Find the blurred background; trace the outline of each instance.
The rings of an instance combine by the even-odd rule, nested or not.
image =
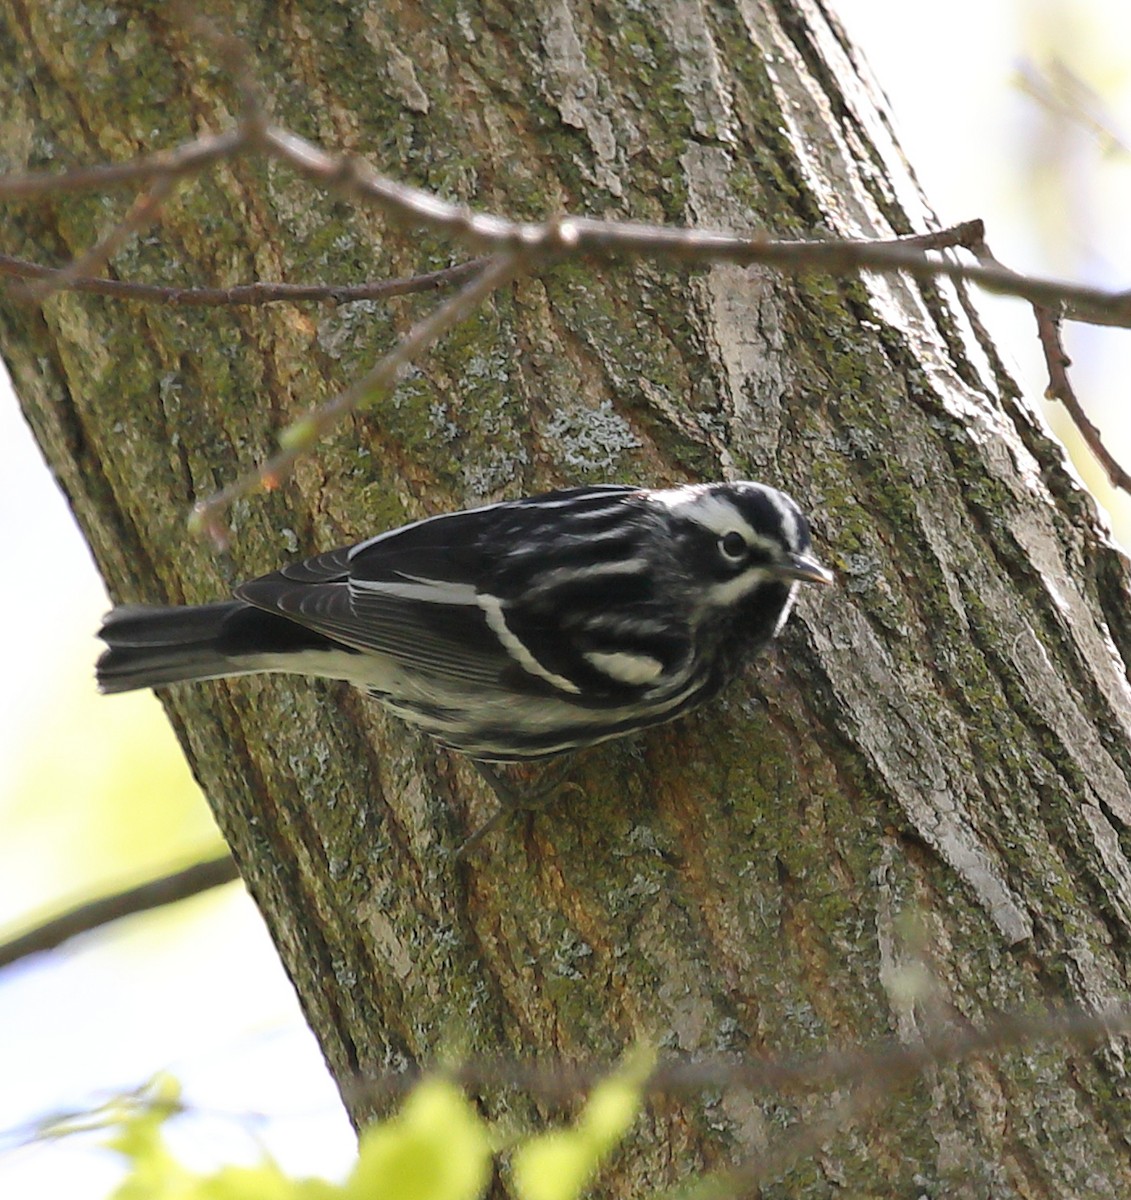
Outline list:
[[[288,1171],[341,1177],[354,1155],[353,1133],[256,912],[238,883],[153,914],[132,918],[0,971],[0,1196],[106,1197],[121,1175],[120,1164],[94,1137],[28,1144],[27,1136],[41,1118],[85,1109],[166,1069],[182,1080],[190,1115],[173,1123],[174,1147],[196,1166],[257,1159],[265,1147]],[[906,5],[905,0],[835,0],[835,7],[891,103],[896,131],[942,224],[982,217],[995,253],[1007,267],[1117,288],[1131,285],[1131,6],[1120,0],[954,0],[944,10]],[[5,513],[5,668],[0,683],[0,941],[69,905],[219,852],[223,845],[154,698],[149,693],[101,700],[93,686],[94,631],[109,602],[68,511],[0,379],[0,512]],[[1066,339],[1076,391],[1116,457],[1131,469],[1131,409],[1122,390],[1131,375],[1131,333],[1068,325]],[[979,307],[1035,407],[1048,386],[1031,313],[1024,303],[978,296]],[[1113,496],[1058,410],[1045,411],[1125,546],[1131,543],[1131,499]]]

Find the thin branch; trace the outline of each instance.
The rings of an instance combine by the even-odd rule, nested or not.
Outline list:
[[[1131,492],[1131,473],[1127,472],[1104,445],[1100,431],[1088,418],[1074,391],[1068,375],[1068,367],[1072,364],[1064,347],[1061,332],[1061,319],[1069,310],[1070,306],[1062,304],[1052,306],[1035,302],[1032,306],[1049,377],[1046,398],[1060,401],[1092,454],[1105,472],[1112,487]],[[1000,266],[983,235],[970,245],[970,249],[982,264]]]
[[[328,153],[315,144],[281,128],[241,125],[226,135],[208,137],[128,162],[59,173],[0,177],[0,198],[34,196],[52,192],[85,190],[169,174],[193,174],[214,160],[255,148],[286,162],[299,173],[329,189],[376,206],[401,223],[435,229],[481,252],[520,251],[534,260],[546,261],[564,254],[605,258],[642,256],[673,261],[768,266],[786,272],[844,273],[853,270],[909,274],[920,279],[942,277],[976,283],[990,291],[1053,306],[1062,305],[1071,319],[1131,328],[1131,294],[1018,273],[995,263],[969,264],[930,258],[919,242],[822,239],[779,241],[762,234],[750,235],[567,216],[538,223],[513,221],[494,214],[479,213],[409,185],[385,178],[355,156]]]
[[[308,181],[378,208],[398,223],[435,230],[490,256],[486,266],[453,269],[476,273],[464,290],[412,330],[408,339],[350,388],[282,433],[282,450],[266,464],[197,506],[191,523],[222,541],[218,515],[232,500],[258,486],[270,487],[288,474],[297,458],[343,414],[374,400],[394,385],[401,369],[490,292],[523,270],[542,269],[561,257],[640,257],[705,264],[716,262],[765,266],[784,273],[819,272],[835,276],[857,271],[974,283],[993,292],[1024,298],[1037,307],[1039,328],[1050,368],[1050,391],[1061,397],[1114,484],[1128,489],[1131,478],[1104,450],[1098,432],[1084,416],[1064,373],[1066,362],[1051,311],[1073,319],[1131,328],[1131,294],[1021,274],[1001,266],[986,247],[982,223],[975,220],[945,231],[886,240],[774,240],[764,234],[750,235],[563,216],[538,223],[514,221],[495,214],[478,213],[418,188],[383,177],[359,157],[329,152],[288,130],[270,124],[242,44],[187,15],[184,19],[211,45],[235,80],[242,107],[237,128],[221,135],[208,135],[128,163],[82,168],[57,174],[35,173],[0,178],[0,198],[22,198],[154,180],[148,193],[95,248],[62,270],[17,269],[9,259],[3,273],[37,277],[36,296],[64,286],[179,304],[262,303],[278,299],[341,298],[347,288],[317,293],[276,284],[227,289],[151,289],[86,278],[91,266],[101,266],[130,235],[151,219],[175,180],[199,172],[215,161],[254,151],[285,162]],[[933,256],[934,251],[967,248],[978,261],[971,263]],[[404,291],[423,289],[422,276],[399,285]],[[397,294],[393,284],[381,284],[381,295]]]
[[[20,198],[98,188],[156,178],[197,173],[210,163],[254,148],[286,162],[301,175],[339,193],[379,207],[399,222],[433,229],[480,250],[495,253],[517,250],[543,262],[564,253],[599,257],[638,256],[703,263],[725,261],[743,265],[763,265],[790,272],[813,271],[836,274],[851,270],[910,274],[919,279],[943,277],[977,283],[988,290],[1052,306],[1063,305],[1072,319],[1131,327],[1131,294],[1017,273],[994,262],[967,264],[927,257],[931,236],[892,241],[836,240],[778,241],[763,234],[751,235],[565,216],[539,223],[518,222],[493,214],[479,213],[418,188],[386,178],[355,156],[331,153],[288,130],[263,123],[262,111],[243,75],[244,118],[234,131],[200,138],[123,164],[109,164],[63,172],[0,176],[0,198]]]
[[[1069,380],[1067,369],[1071,364],[1062,342],[1059,316],[1051,309],[1042,305],[1033,305],[1038,334],[1047,365],[1050,380],[1046,393],[1046,398],[1058,400],[1065,408],[1089,450],[1099,463],[1113,488],[1131,492],[1131,475],[1115,459],[1104,444],[1099,430],[1086,415]]]
[[[191,865],[191,866],[84,904],[49,920],[0,945],[0,969],[35,954],[56,948],[67,940],[123,918],[177,902],[240,878],[231,856],[225,855]]]
[[[97,190],[129,184],[143,184],[153,179],[168,176],[182,177],[199,173],[214,162],[231,158],[244,151],[251,140],[242,126],[217,135],[205,135],[173,148],[154,152],[123,163],[101,164],[58,172],[31,172],[22,174],[0,175],[0,199],[32,199],[47,195]]]
[[[258,488],[272,489],[289,475],[299,457],[306,452],[344,415],[376,402],[393,388],[408,365],[449,330],[469,316],[486,297],[518,275],[525,265],[523,255],[511,252],[489,260],[472,280],[411,329],[391,352],[346,389],[284,430],[280,437],[282,449],[260,467],[242,476],[194,507],[190,522],[192,531],[206,533],[219,546],[226,545],[227,531],[220,521],[221,515],[234,500]]]
[[[887,1052],[882,1046],[858,1056],[857,1068],[845,1076],[826,1078],[822,1090],[830,1091],[839,1084],[851,1088],[849,1095],[832,1100],[821,1115],[808,1118],[786,1131],[767,1150],[734,1167],[704,1178],[683,1195],[683,1200],[708,1200],[743,1195],[781,1176],[844,1131],[880,1114],[899,1092],[920,1078],[929,1068],[949,1065],[1030,1044],[1070,1041],[1090,1045],[1131,1030],[1131,1010],[1121,1009],[1094,1015],[1081,1012],[1043,1015],[1005,1014],[986,1025],[960,1034],[943,1034],[926,1039],[917,1046],[898,1046]]]
[[[223,307],[288,302],[326,302],[341,304],[420,293],[460,284],[480,271],[487,260],[479,258],[447,268],[397,280],[383,280],[354,285],[320,284],[295,284],[263,281],[223,288],[148,284],[72,274],[70,268],[53,268],[0,253],[0,275],[23,279],[52,279],[54,290],[65,289],[113,298],[175,306]],[[926,250],[971,248],[981,236],[982,222],[976,219],[941,230],[879,242],[862,244],[916,247]],[[67,275],[65,286],[59,279]]]
[[[807,1119],[786,1131],[760,1155],[704,1178],[689,1188],[666,1194],[686,1200],[715,1200],[744,1194],[781,1175],[842,1131],[876,1114],[903,1089],[930,1069],[1038,1043],[1073,1042],[1087,1047],[1131,1032],[1131,1008],[1119,1008],[1091,1014],[1080,1011],[1000,1014],[981,1027],[931,1035],[912,1045],[889,1039],[846,1052],[834,1052],[805,1059],[777,1061],[768,1057],[710,1058],[658,1064],[642,1087],[646,1095],[681,1095],[736,1086],[778,1093],[829,1093],[836,1089],[849,1088],[849,1095],[833,1100],[819,1117]],[[466,1088],[515,1087],[554,1100],[566,1100],[592,1087],[609,1073],[609,1064],[558,1064],[497,1062],[467,1064],[445,1073]],[[392,1072],[343,1085],[344,1095],[380,1101],[408,1092],[421,1075]]]
[[[1032,302],[1067,305],[1073,319],[1131,327],[1131,292],[1109,290],[1017,273],[996,263],[967,264],[930,258],[920,245],[891,241],[819,239],[779,241],[762,234],[752,235],[580,217],[564,217],[540,223],[516,222],[494,214],[477,213],[420,189],[382,177],[360,159],[329,152],[289,131],[269,126],[263,133],[263,146],[311,180],[353,198],[373,203],[397,220],[442,232],[479,251],[519,248],[538,257],[552,258],[564,253],[595,257],[641,257],[702,263],[726,261],[738,265],[766,265],[787,272],[817,271],[835,275],[858,269],[881,273],[906,273],[920,279],[943,277],[976,283],[991,292],[1015,296]]]
[[[70,287],[79,277],[88,277],[99,272],[129,238],[139,233],[157,220],[163,203],[173,191],[179,181],[174,175],[156,178],[144,193],[137,198],[124,218],[120,221],[102,238],[67,266],[26,289],[30,299],[41,303],[51,292]]]
[[[240,124],[253,142],[258,142],[267,124],[266,111],[244,42],[241,38],[228,32],[196,10],[196,6],[188,0],[173,0],[171,14],[185,29],[210,45],[222,68],[231,77],[240,100]]]
[[[281,302],[324,302],[344,304],[367,300],[382,300],[398,296],[433,291],[460,284],[483,269],[484,259],[476,259],[447,268],[402,279],[382,280],[353,285],[259,282],[223,288],[158,285],[82,276],[72,278],[66,285],[67,290],[101,295],[110,298],[185,307],[212,307],[258,305]],[[24,279],[51,279],[54,290],[59,290],[58,278],[70,270],[47,267],[0,253],[0,275]]]
[[[929,1035],[912,1045],[888,1038],[847,1050],[796,1059],[777,1059],[767,1056],[714,1056],[658,1063],[643,1086],[646,1093],[683,1096],[714,1088],[738,1087],[756,1091],[803,1093],[856,1084],[873,1078],[896,1087],[918,1076],[927,1066],[944,1065],[1037,1042],[1073,1042],[1090,1046],[1116,1036],[1131,1034],[1131,1007],[1119,1007],[1097,1012],[1057,1011],[997,1014],[983,1026]],[[465,1088],[513,1087],[550,1100],[570,1099],[600,1081],[611,1069],[607,1062],[552,1063],[485,1058],[445,1070],[446,1075]],[[343,1086],[351,1097],[383,1100],[409,1092],[427,1072],[396,1070],[357,1078]]]

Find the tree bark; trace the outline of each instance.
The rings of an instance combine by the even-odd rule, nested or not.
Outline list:
[[[784,279],[756,269],[678,270],[645,263],[564,265],[514,286],[430,354],[392,400],[353,420],[279,490],[238,503],[228,557],[185,536],[188,506],[267,455],[282,424],[347,385],[435,299],[352,306],[182,310],[72,295],[0,306],[2,345],[25,411],[118,600],[206,600],[284,561],[434,512],[572,482],[752,477],[786,488],[813,517],[819,554],[840,570],[840,587],[803,596],[783,637],[723,699],[673,726],[577,756],[566,801],[510,824],[468,863],[452,852],[495,804],[471,768],[344,687],[277,678],[173,689],[165,704],[357,1122],[374,1112],[359,1076],[468,1056],[610,1059],[639,1037],[674,1055],[817,1053],[894,1033],[907,1042],[1051,1002],[1098,1010],[1126,999],[1131,918],[1128,573],[1054,442],[1008,376],[963,295],[896,279]],[[888,236],[934,227],[859,58],[822,5],[805,0],[436,6],[244,4],[232,12],[276,122],[452,199],[530,219],[562,211],[798,235]],[[770,1189],[780,1195],[1114,1196],[1131,1194],[1127,1042],[1113,1038],[1099,1051],[1040,1045],[930,1070],[876,1119],[826,1140]],[[0,10],[4,168],[16,171],[120,159],[231,124],[239,102],[207,51],[156,9],[122,5],[95,26],[84,9],[10,2]],[[113,275],[152,282],[228,285],[258,279],[353,281],[434,269],[459,257],[450,247],[306,185],[276,164],[244,158],[182,188],[159,226],[114,258]],[[603,1187],[625,1197],[772,1149],[827,1100],[720,1089],[699,1100],[658,1100]],[[131,197],[63,196],[10,209],[3,249],[38,261],[65,262],[103,234]]]

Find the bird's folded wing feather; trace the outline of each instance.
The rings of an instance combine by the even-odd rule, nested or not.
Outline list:
[[[662,655],[656,659],[644,652],[609,655],[597,629],[580,624],[578,598],[568,605],[530,604],[510,578],[516,547],[544,544],[551,566],[558,548],[545,532],[546,522],[556,523],[558,506],[580,504],[607,511],[612,500],[633,490],[617,487],[597,487],[440,516],[382,534],[358,545],[329,552],[243,585],[235,595],[258,607],[281,613],[354,649],[384,654],[407,667],[456,681],[504,687],[510,691],[626,694],[651,683],[654,672],[684,656],[690,641],[665,630]],[[632,596],[619,597],[612,577],[598,581],[604,619],[613,620],[620,608],[641,620],[648,606]]]
[[[237,596],[261,608],[284,615],[355,650],[384,654],[411,669],[445,677],[492,685],[512,662],[490,631],[483,612],[476,605],[450,601],[450,592],[444,585],[420,586],[412,596],[381,590],[367,589],[362,591],[345,582],[319,583],[296,583],[280,573],[244,584],[237,592]]]
[[[515,665],[491,629],[477,595],[476,580],[489,571],[492,554],[476,546],[488,509],[434,518],[385,533],[369,541],[316,556],[240,586],[235,596],[266,610],[276,612],[356,650],[386,655],[409,669],[472,684],[498,686],[502,673]]]

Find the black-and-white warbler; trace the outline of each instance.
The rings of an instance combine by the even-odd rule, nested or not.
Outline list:
[[[349,680],[443,743],[485,763],[548,757],[665,722],[712,697],[780,630],[791,610],[798,582],[830,583],[833,576],[810,555],[809,524],[790,496],[754,482],[732,482],[652,490],[612,485],[579,488],[432,517],[315,557],[241,585],[230,601],[187,607],[122,606],[110,612],[99,634],[108,645],[97,665],[99,686],[108,692],[261,672],[290,672]]]

